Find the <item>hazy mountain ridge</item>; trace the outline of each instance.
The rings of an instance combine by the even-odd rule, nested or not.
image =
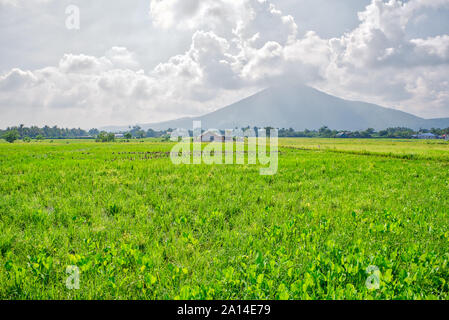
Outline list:
[[[211,113],[199,117],[189,118],[183,118],[175,120],[151,124],[140,124],[143,129],[165,130],[169,128],[182,128],[191,129],[193,120],[201,120],[203,128],[228,129],[238,127],[255,126],[259,127],[294,128],[295,130],[318,129],[323,126],[327,126],[332,129],[339,130],[363,130],[370,128],[380,130],[392,127],[406,127],[416,130],[420,129],[441,128],[449,128],[449,118],[429,119],[424,119],[405,112],[359,101],[353,101],[345,100],[305,86],[279,86],[266,89],[254,95]],[[110,126],[102,129],[113,131],[121,130],[126,131],[128,127],[114,127]]]

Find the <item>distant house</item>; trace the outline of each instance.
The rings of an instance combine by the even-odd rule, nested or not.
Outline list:
[[[419,133],[421,134],[413,135],[412,138],[417,139],[438,139],[438,136],[434,134],[430,133]]]
[[[337,134],[336,137],[339,138],[349,138],[349,134],[351,133],[345,132],[341,132]]]
[[[223,135],[221,134],[219,130],[215,130],[213,129],[211,130],[206,131],[199,137],[201,138],[201,142],[223,142],[225,139]],[[200,139],[197,137],[196,136],[195,141],[197,141]]]
[[[443,139],[446,139],[444,140],[449,141],[449,134],[445,134],[447,135],[443,135]]]
[[[124,134],[118,133],[116,133],[115,136],[115,138],[124,138]]]

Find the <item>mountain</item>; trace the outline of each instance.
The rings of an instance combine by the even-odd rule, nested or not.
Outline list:
[[[202,121],[202,128],[229,129],[248,126],[286,128],[293,128],[297,130],[311,129],[318,129],[323,126],[327,126],[332,129],[339,130],[363,130],[370,128],[380,130],[392,127],[407,127],[412,129],[449,128],[449,118],[433,119],[424,119],[405,112],[363,102],[346,100],[330,95],[307,86],[296,85],[294,86],[279,86],[271,87],[231,105],[200,117],[187,118],[152,124],[140,125],[144,129],[164,130],[170,128],[179,128],[192,129],[192,121],[197,120]],[[121,130],[117,127],[109,127],[110,130]]]

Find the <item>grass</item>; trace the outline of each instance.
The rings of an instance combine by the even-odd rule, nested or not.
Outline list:
[[[326,139],[280,139],[279,173],[274,176],[259,176],[259,166],[243,165],[172,165],[167,153],[174,144],[155,141],[101,144],[90,141],[65,141],[0,144],[0,298],[5,299],[448,299],[449,223],[449,143],[440,141],[342,140]],[[80,290],[68,290],[66,268],[75,264],[80,270]],[[380,287],[371,291],[366,286],[368,266],[376,266],[380,273]]]
[[[286,147],[304,150],[319,150],[334,152],[383,156],[390,157],[408,159],[422,159],[426,160],[435,159],[442,161],[449,161],[449,143],[444,140],[410,140],[388,139],[296,139],[282,138],[279,142]]]

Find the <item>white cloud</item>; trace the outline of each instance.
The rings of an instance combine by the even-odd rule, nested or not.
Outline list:
[[[198,73],[206,71],[206,77],[213,80],[213,74],[222,79],[229,79],[240,86],[251,85],[263,85],[271,80],[276,81],[283,77],[288,79],[293,78],[297,81],[305,81],[328,91],[345,97],[371,101],[382,104],[398,106],[424,116],[432,114],[445,115],[449,112],[449,100],[445,100],[447,96],[447,89],[443,80],[442,85],[432,85],[438,77],[444,78],[446,68],[436,67],[437,64],[448,65],[448,35],[410,40],[406,30],[411,20],[420,16],[425,8],[449,8],[449,0],[412,0],[405,2],[394,0],[373,0],[358,16],[361,23],[355,29],[337,38],[322,39],[313,31],[308,32],[302,37],[298,38],[297,33],[298,28],[293,18],[284,14],[267,1],[216,1],[212,4],[208,1],[194,1],[190,11],[183,8],[180,1],[152,1],[151,15],[155,24],[165,28],[177,28],[206,29],[221,35],[228,40],[225,50],[221,51],[223,65],[228,73],[223,73],[221,67],[204,68],[205,61],[217,61],[213,59],[191,60]],[[207,17],[208,10],[214,10],[221,13]],[[232,34],[223,32],[221,26],[226,26],[225,30],[233,30]]]
[[[407,2],[374,0],[359,15],[360,25],[339,37],[324,40],[314,31],[305,32],[303,36],[298,36],[298,27],[292,16],[284,14],[267,0],[151,0],[150,15],[155,26],[164,30],[192,30],[191,46],[183,53],[172,57],[145,72],[135,53],[122,46],[114,46],[100,57],[84,54],[64,54],[56,66],[27,71],[16,68],[0,76],[0,110],[11,113],[18,109],[29,110],[25,114],[44,123],[50,114],[53,119],[62,119],[73,125],[93,126],[165,120],[176,117],[206,113],[278,81],[299,81],[308,83],[339,96],[390,105],[421,115],[447,115],[449,111],[449,87],[447,79],[449,68],[449,34],[410,39],[406,26],[428,8],[448,7],[449,0],[411,0]]]
[[[0,5],[6,5],[18,7],[22,6],[29,3],[29,1],[25,0],[0,0]],[[34,3],[39,4],[48,3],[54,0],[33,0]]]
[[[426,39],[412,39],[410,42],[416,46],[416,51],[422,54],[434,57],[439,57],[442,61],[449,62],[449,35],[441,35],[443,36],[430,37]]]
[[[108,58],[114,66],[119,67],[117,68],[130,69],[135,70],[140,68],[140,65],[136,58],[135,54],[124,47],[116,47],[118,46],[111,48],[106,54],[106,58]]]
[[[90,73],[92,74],[101,72],[110,69],[112,66],[112,62],[108,59],[104,57],[100,58],[89,56],[83,54],[77,55],[69,54],[65,54],[59,63],[59,67],[62,72],[69,73]]]
[[[297,32],[297,27],[292,16],[288,15],[283,15],[273,4],[266,0],[152,0],[150,6],[150,15],[155,26],[166,29],[168,28],[212,31],[219,36],[230,38],[237,37],[242,41],[250,41],[257,44],[260,49],[267,41],[273,41],[284,42],[295,37]]]
[[[32,72],[28,71],[23,71],[17,68],[15,68],[6,74],[0,77],[0,91],[12,91],[27,88],[33,87],[38,81]]]
[[[80,123],[87,127],[143,121],[151,121],[167,120],[174,117],[207,112],[211,108],[235,101],[246,92],[239,90],[231,90],[224,89],[217,91],[215,84],[205,85],[205,81],[210,81],[197,62],[202,60],[202,54],[211,54],[207,51],[197,50],[193,44],[190,54],[173,57],[166,63],[160,65],[148,74],[141,70],[124,69],[117,66],[108,58],[68,54],[63,56],[58,66],[29,71],[14,69],[0,77],[0,108],[5,120],[14,113],[21,114],[21,121],[40,124],[51,123],[53,119],[62,119],[73,125]],[[201,37],[212,37],[212,35],[204,34]],[[205,67],[205,72],[212,72]],[[246,86],[244,90],[252,90]]]
[[[374,0],[364,11],[359,13],[360,25],[355,29],[339,38],[330,39],[331,56],[324,79],[315,85],[337,95],[393,106],[423,116],[428,116],[432,115],[445,116],[449,113],[449,100],[446,100],[448,89],[446,85],[437,85],[436,78],[443,78],[449,64],[447,35],[438,36],[425,39],[414,39],[410,40],[406,32],[406,27],[415,16],[419,16],[421,10],[430,7],[448,6],[449,1],[434,1],[412,0],[405,2],[390,0],[386,2],[379,0]]]

